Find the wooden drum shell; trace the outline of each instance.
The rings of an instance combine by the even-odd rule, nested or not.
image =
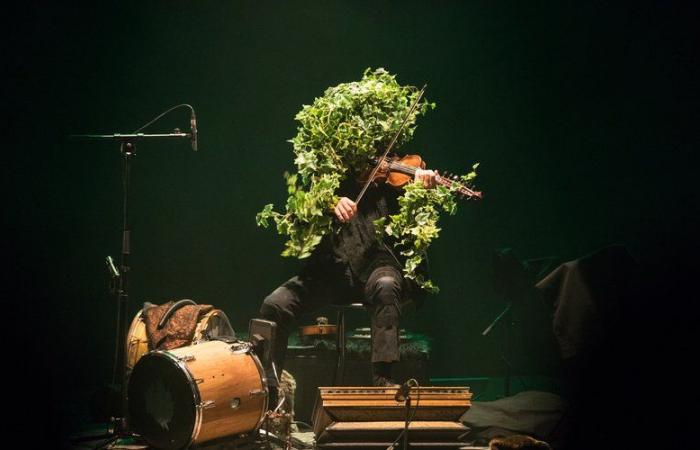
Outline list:
[[[204,442],[220,437],[245,433],[256,429],[261,423],[267,408],[267,387],[264,381],[264,372],[256,356],[248,353],[232,351],[231,344],[219,341],[210,341],[193,346],[181,348],[167,352],[179,360],[195,383],[193,387],[199,400],[197,423],[193,432],[192,444]],[[233,403],[238,399],[239,405],[233,408]]]
[[[199,344],[167,351],[152,351],[143,356],[135,366],[129,381],[128,394],[129,423],[132,430],[142,436],[153,448],[180,449],[222,437],[245,434],[256,430],[261,424],[267,410],[268,392],[264,371],[256,355],[250,352],[250,344],[245,342],[205,341]]]

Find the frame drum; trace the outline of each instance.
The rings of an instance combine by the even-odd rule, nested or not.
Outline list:
[[[261,424],[267,409],[268,391],[263,369],[257,357],[250,350],[250,344],[241,342],[231,344],[221,341],[211,341],[168,351],[153,351],[146,354],[136,363],[129,380],[127,397],[130,429],[140,435],[153,447],[165,449],[179,449],[229,435],[239,435],[256,430]]]
[[[142,311],[141,309],[134,317],[129,329],[126,340],[126,373],[128,377],[139,359],[150,350],[146,330],[145,324],[141,315]],[[226,315],[220,309],[214,309],[203,316],[198,322],[194,334],[192,344],[196,344],[202,341],[216,338],[222,336],[234,336],[234,332]]]

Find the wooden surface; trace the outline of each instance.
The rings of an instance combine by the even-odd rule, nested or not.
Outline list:
[[[145,324],[142,319],[140,310],[136,314],[131,323],[126,339],[126,368],[127,378],[133,369],[137,361],[146,353],[150,350],[148,344]]]
[[[313,424],[315,435],[320,436],[331,424],[335,425],[345,422],[380,422],[405,421],[406,407],[404,402],[399,402],[394,399],[399,388],[377,387],[320,387],[313,416]],[[458,422],[460,417],[470,408],[472,394],[467,387],[421,387],[410,389],[412,416],[415,421],[441,421]]]
[[[314,336],[331,335],[337,335],[337,326],[328,324],[315,324],[313,325],[303,326],[299,327],[299,336],[302,337]]]
[[[327,431],[340,431],[365,430],[372,429],[390,431],[399,431],[404,429],[405,425],[405,421],[377,421],[373,422],[336,422],[327,427]],[[409,430],[441,429],[463,431],[467,430],[466,426],[459,422],[445,421],[413,421],[409,426]]]
[[[267,402],[266,395],[258,395],[252,394],[264,390],[261,380],[262,376],[252,356],[244,353],[235,354],[230,350],[231,345],[221,341],[210,341],[169,351],[174,356],[188,359],[193,355],[194,359],[185,362],[188,371],[197,384],[202,404],[213,402],[211,407],[202,409],[202,423],[200,431],[194,440],[194,444],[225,436],[239,434],[254,430],[266,408]],[[232,408],[231,404],[236,398],[239,403],[236,408]]]
[[[373,421],[371,422],[338,422],[330,424],[317,438],[318,448],[331,447],[341,447],[354,448],[364,446],[386,448],[400,436],[404,429],[405,421]],[[459,448],[467,443],[463,441],[466,434],[469,430],[465,425],[459,422],[447,421],[414,421],[410,423],[408,435],[411,447],[420,445],[427,446]]]

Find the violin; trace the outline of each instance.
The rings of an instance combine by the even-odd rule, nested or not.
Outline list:
[[[365,183],[369,181],[369,177],[374,172],[374,176],[371,181],[379,183],[384,182],[396,188],[400,188],[413,181],[417,169],[426,169],[426,164],[419,155],[407,155],[400,157],[395,155],[382,158],[374,157],[369,160],[370,167],[375,167],[379,164],[378,168],[375,173],[372,168],[364,172],[360,175],[358,181]],[[474,190],[460,181],[458,176],[449,174],[445,175],[440,175],[436,174],[435,180],[437,184],[454,190],[460,197],[468,199],[481,199],[483,195],[481,191]]]

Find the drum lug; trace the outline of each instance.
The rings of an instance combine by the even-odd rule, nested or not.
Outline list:
[[[263,389],[254,389],[256,390],[251,390],[249,393],[250,397],[258,397],[262,396],[263,397],[267,396],[267,391]]]
[[[252,349],[250,344],[246,342],[239,342],[232,345],[231,348],[232,353],[237,354],[246,354],[250,353]]]
[[[185,355],[178,357],[178,360],[184,362],[194,361],[195,360],[195,356],[193,355]]]
[[[214,407],[215,407],[215,401],[211,400],[208,400],[203,402],[198,405],[198,408],[203,409],[210,409]]]

